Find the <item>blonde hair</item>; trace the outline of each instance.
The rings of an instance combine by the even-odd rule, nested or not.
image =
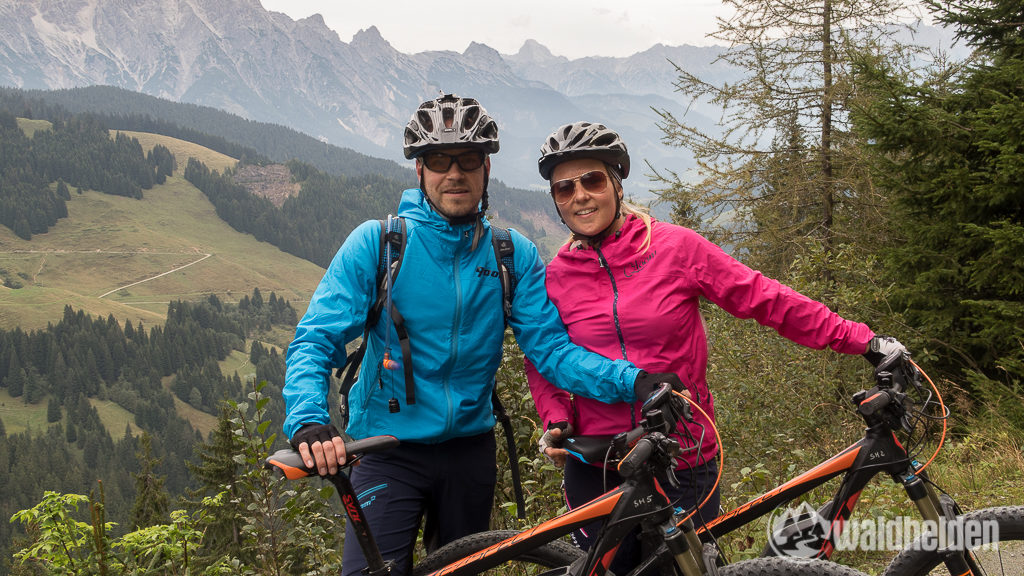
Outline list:
[[[632,204],[623,200],[621,204],[621,212],[625,215],[632,215],[640,219],[644,223],[646,230],[645,238],[638,251],[641,254],[647,251],[650,247],[652,232],[652,217],[646,208]]]

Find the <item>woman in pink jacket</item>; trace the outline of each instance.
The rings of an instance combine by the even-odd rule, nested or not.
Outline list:
[[[698,304],[702,296],[738,318],[751,318],[799,344],[818,349],[829,347],[840,353],[865,354],[875,364],[890,353],[907,351],[894,339],[876,336],[868,326],[841,318],[825,306],[740,263],[717,246],[690,229],[658,221],[624,201],[621,181],[629,175],[629,154],[619,135],[601,124],[578,122],[557,128],[541,145],[540,175],[549,181],[556,210],[573,234],[546,269],[546,289],[575,343],[613,359],[625,359],[654,372],[674,373],[685,383],[692,399],[713,420],[714,402],[706,381],[707,340]],[[578,436],[613,435],[635,427],[641,402],[608,404],[556,388],[527,363],[530,387],[545,432],[539,449],[565,468],[564,491],[570,509],[588,501],[621,482],[614,472],[567,457],[559,440],[570,434]],[[715,482],[718,448],[713,435],[708,433],[699,451],[690,451],[679,461],[676,473],[682,487],[670,495],[685,508],[696,506]],[[639,545],[624,541],[612,570],[623,574],[639,560]],[[700,511],[704,521],[717,517],[719,502],[717,490]],[[573,536],[586,549],[593,534],[584,529]],[[694,438],[706,419],[695,410]]]

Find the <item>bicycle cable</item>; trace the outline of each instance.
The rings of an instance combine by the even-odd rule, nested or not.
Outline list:
[[[720,484],[724,468],[724,450],[718,429],[713,420],[708,414],[695,403],[690,401],[688,398],[686,400],[692,408],[694,408],[703,415],[714,432],[716,441],[719,448],[719,467],[717,476],[714,483],[702,502],[695,507],[692,511],[679,521],[678,525],[689,519],[708,502],[715,491]],[[685,398],[680,392],[673,391],[673,393]]]
[[[948,428],[948,420],[949,412],[937,387],[927,373],[923,370],[912,360],[908,359],[910,363],[914,366],[927,381],[935,394],[939,404],[941,417],[937,417],[942,421],[942,430],[937,447],[932,455],[916,472],[918,474],[927,468],[936,458],[944,443]],[[921,414],[926,418],[932,418],[929,416]]]

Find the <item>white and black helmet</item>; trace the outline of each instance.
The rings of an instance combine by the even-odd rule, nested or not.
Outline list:
[[[628,176],[630,167],[629,155],[625,144],[618,134],[602,124],[580,121],[559,127],[546,138],[540,149],[541,155],[538,161],[539,172],[545,180],[549,180],[555,166],[565,161],[578,158],[596,158],[613,167],[624,180]]]
[[[487,154],[493,154],[499,151],[498,129],[496,122],[491,118],[477,100],[470,98],[460,98],[453,94],[446,94],[436,99],[423,102],[412,116],[404,132],[404,154],[407,159],[416,158],[428,150],[443,148],[464,147],[477,147]]]

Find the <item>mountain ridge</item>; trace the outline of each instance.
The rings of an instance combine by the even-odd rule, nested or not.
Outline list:
[[[602,121],[623,134],[637,165],[683,174],[695,165],[690,152],[663,145],[657,110],[664,110],[702,129],[717,129],[717,121],[675,91],[676,64],[716,85],[736,79],[743,72],[717,60],[725,47],[657,44],[630,56],[569,58],[554,55],[536,40],[527,39],[515,54],[502,54],[484,43],[472,42],[462,52],[443,50],[405,54],[394,48],[373,25],[359,31],[345,43],[318,13],[295,21],[285,14],[266,10],[257,0],[134,0],[128,3],[83,0],[7,0],[0,3],[0,85],[31,89],[58,89],[95,85],[110,85],[179,102],[214,107],[254,121],[284,125],[334,145],[410,166],[401,154],[402,131],[417,104],[442,92],[478,98],[500,125],[502,148],[493,165],[492,175],[514,187],[545,189],[535,169],[539,144],[556,126],[579,120]],[[652,199],[652,182],[639,173],[628,184],[639,199]],[[943,36],[941,29],[925,27],[927,34]]]
[[[663,61],[656,72],[615,77],[637,67],[635,57],[619,59],[582,59],[580,73],[567,73],[564,68],[578,62],[556,57],[535,42],[526,42],[517,55],[503,55],[485,44],[473,42],[463,52],[433,51],[407,55],[394,49],[374,26],[357,32],[347,44],[316,15],[298,20],[265,9],[255,0],[141,0],[125,5],[94,0],[41,0],[0,4],[0,85],[29,89],[59,89],[93,85],[109,85],[181,102],[215,107],[255,121],[283,124],[327,142],[404,164],[398,140],[410,114],[420,102],[443,91],[478,98],[499,123],[503,146],[493,174],[514,186],[543,188],[534,168],[539,141],[557,125],[585,118],[612,122],[621,117],[642,116],[642,122],[630,122],[621,127],[632,134],[631,147],[641,157],[657,161],[673,156],[661,148],[651,106],[679,106],[672,99],[672,68]],[[625,93],[637,98],[619,110],[600,98],[576,99],[599,88],[601,94]],[[566,93],[550,84],[557,75],[566,75]],[[683,59],[687,50],[665,49]]]

